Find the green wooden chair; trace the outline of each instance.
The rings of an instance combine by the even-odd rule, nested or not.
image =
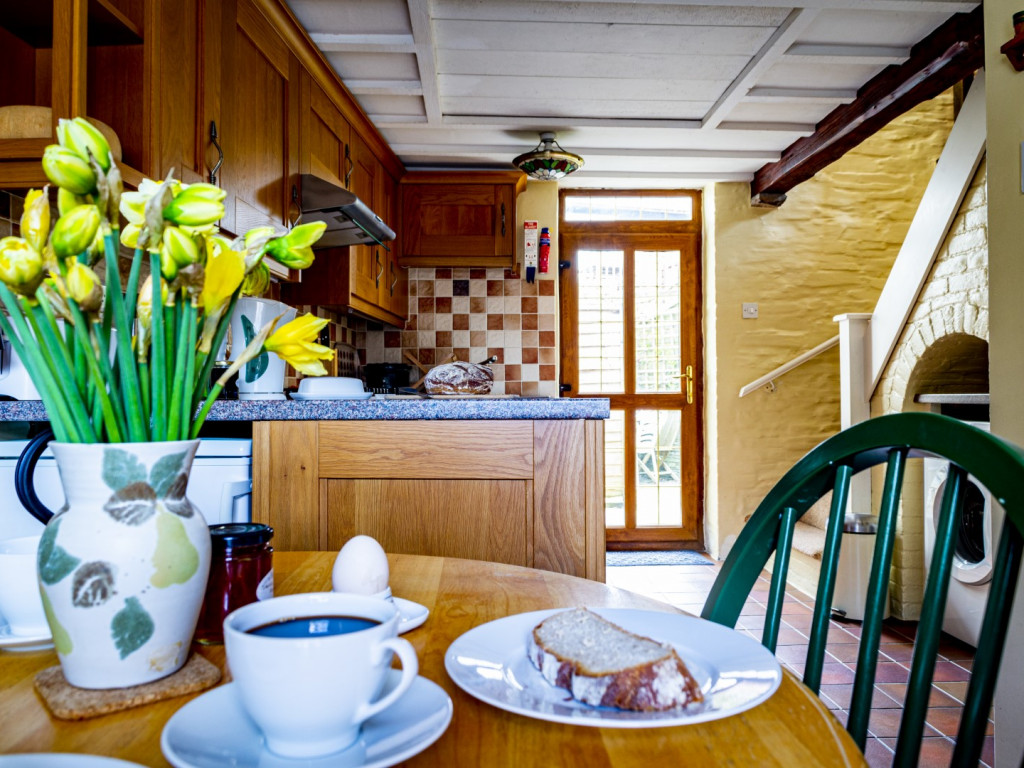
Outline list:
[[[732,627],[736,623],[746,599],[772,553],[776,555],[761,643],[774,652],[778,635],[794,524],[816,500],[833,491],[803,682],[815,693],[819,692],[844,519],[852,475],[876,465],[886,464],[878,525],[847,729],[862,750],[865,744],[897,521],[897,511],[907,458],[929,455],[944,457],[951,462],[917,634],[894,765],[917,766],[952,565],[956,534],[968,473],[974,476],[1006,510],[1006,520],[998,546],[988,602],[952,761],[953,766],[977,766],[982,748],[1021,560],[1024,523],[1024,451],[992,435],[951,418],[928,413],[906,413],[877,418],[856,425],[821,443],[789,470],[763,500],[737,538],[703,608],[702,617]]]

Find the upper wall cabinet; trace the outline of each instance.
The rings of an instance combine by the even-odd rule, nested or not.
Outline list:
[[[526,176],[518,171],[489,171],[485,172],[412,172],[403,177],[400,182],[402,262],[403,266],[483,266],[502,267],[514,265],[516,237],[516,198],[526,185]]]

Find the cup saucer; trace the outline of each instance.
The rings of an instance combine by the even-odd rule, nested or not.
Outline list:
[[[406,599],[393,596],[392,600],[399,612],[400,618],[398,632],[402,634],[420,626],[425,622],[429,615],[429,609],[422,605]]]
[[[0,619],[0,650],[19,652],[37,651],[52,648],[53,642],[51,634],[47,632],[34,635],[14,635],[11,631],[10,625]]]
[[[293,759],[280,757],[266,750],[262,734],[245,712],[237,696],[235,683],[229,683],[213,689],[186,704],[171,717],[162,731],[161,746],[163,754],[175,768],[221,768],[226,765],[242,768],[385,768],[403,761],[424,750],[442,735],[451,721],[453,707],[451,699],[441,687],[423,677],[417,677],[408,691],[394,705],[364,723],[359,740],[347,749],[315,759]],[[401,675],[399,670],[390,670],[384,693],[397,685]]]

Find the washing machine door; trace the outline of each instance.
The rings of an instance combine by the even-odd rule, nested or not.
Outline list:
[[[962,583],[976,585],[986,584],[992,579],[993,562],[991,497],[987,490],[969,475],[965,493],[964,509],[956,530],[952,577]],[[929,494],[931,513],[928,521],[934,532],[939,520],[942,499],[945,489],[948,466],[937,472]]]

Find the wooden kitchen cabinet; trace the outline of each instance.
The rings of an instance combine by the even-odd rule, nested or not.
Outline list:
[[[525,189],[526,176],[518,171],[488,171],[484,172],[412,172],[403,177],[400,182],[402,262],[405,266],[457,266],[512,267],[515,261],[516,227],[515,205],[517,196]]]
[[[300,164],[302,173],[310,173],[334,182],[343,187],[349,186],[354,168],[351,156],[350,139],[351,127],[340,111],[309,73],[303,69],[300,96]]]
[[[437,421],[349,421],[259,422],[254,424],[253,520],[275,527],[275,548],[338,550],[353,534],[373,535],[388,552],[439,555],[509,563],[604,580],[603,420],[441,420]]]

